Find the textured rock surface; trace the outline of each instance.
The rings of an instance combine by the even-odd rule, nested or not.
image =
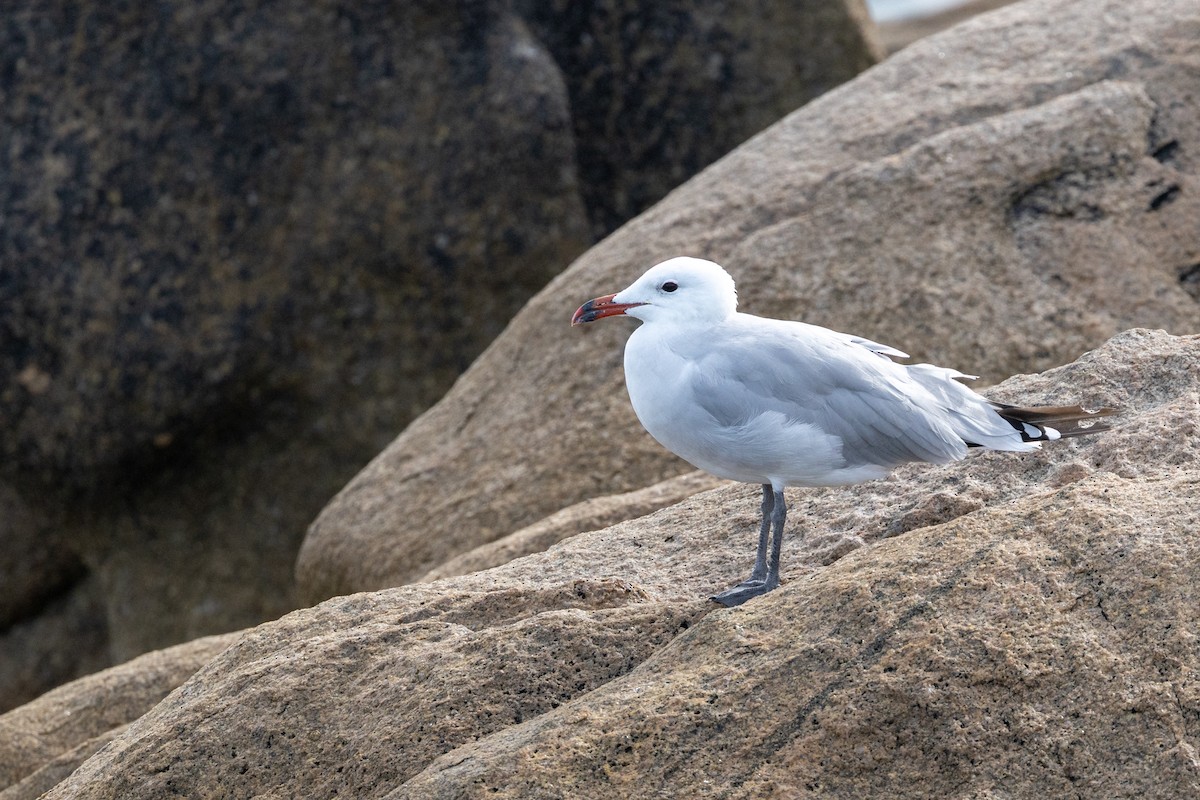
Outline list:
[[[1194,533],[1200,514],[1193,499],[1200,484],[1194,474],[1139,484],[1110,475],[1085,478],[1076,484],[849,556],[833,568],[736,616],[715,613],[619,681],[533,721],[458,748],[394,791],[387,798],[675,796],[748,798],[818,794],[825,797],[1187,797],[1200,792],[1200,770],[1194,746],[1200,712],[1200,664],[1192,631],[1200,558]]]
[[[63,781],[99,750],[125,731],[126,726],[111,728],[54,757],[0,793],[0,800],[36,800]]]
[[[728,3],[718,0],[516,0],[516,9],[563,71],[572,110],[583,196],[596,234],[606,234],[639,213],[691,175],[807,101],[848,80],[880,59],[863,0]]]
[[[532,525],[460,555],[435,568],[419,580],[424,582],[476,572],[506,563],[522,556],[544,551],[561,540],[582,532],[600,529],[624,520],[646,515],[661,508],[675,504],[696,493],[728,483],[701,471],[694,471],[633,492],[591,499],[559,511]]]
[[[38,0],[10,10],[0,33],[0,475],[14,480],[35,512],[68,509],[57,532],[77,573],[86,568],[111,635],[92,655],[119,660],[181,639],[253,624],[296,607],[292,566],[305,528],[333,494],[414,416],[437,399],[522,303],[603,231],[786,112],[870,63],[877,53],[862,24],[862,2],[780,4],[674,3],[619,7],[601,2],[562,4],[466,0],[444,3],[163,0],[129,5]]]
[[[51,798],[148,798],[165,796],[544,797],[755,797],[816,792],[828,797],[1107,796],[1183,797],[1200,789],[1193,743],[1200,734],[1200,650],[1193,629],[1200,582],[1200,446],[1200,338],[1135,330],[1064,368],[1006,381],[993,395],[1039,403],[1064,397],[1122,407],[1117,430],[1023,455],[983,453],[947,467],[904,467],[893,479],[849,488],[789,492],[808,536],[788,539],[783,587],[736,610],[719,609],[702,598],[740,576],[752,556],[758,498],[756,486],[710,490],[647,517],[570,538],[549,550],[482,573],[336,599],[261,626],[240,639],[47,795]]]
[[[26,780],[21,796],[25,796],[40,784],[45,791],[58,781],[46,783],[51,776],[64,777],[89,756],[96,746],[145,713],[204,664],[234,642],[240,634],[226,634],[196,640],[162,651],[157,651],[60,687],[0,717],[0,789],[15,789],[16,784]]]
[[[621,348],[630,326],[617,321],[574,333],[566,327],[573,308],[593,295],[622,288],[653,262],[686,252],[720,260],[738,279],[744,309],[764,315],[801,318],[894,344],[921,359],[984,375],[987,381],[1064,362],[1122,329],[1139,324],[1192,333],[1200,320],[1196,274],[1200,255],[1200,104],[1195,103],[1200,10],[1191,0],[1027,2],[986,15],[913,45],[852,82],[823,96],[739,148],[587,253],[536,297],[438,405],[415,422],[332,501],[309,530],[296,570],[309,600],[411,581],[449,558],[585,499],[639,488],[686,469],[640,431],[621,386]]]
[[[394,434],[395,426],[435,398],[521,302],[588,242],[566,99],[558,70],[516,18],[485,2],[404,4],[169,2],[76,6],[44,0],[10,13],[0,36],[4,81],[0,249],[0,341],[0,461],[30,502],[69,508],[62,536],[93,572],[112,636],[104,655],[119,659],[185,638],[252,624],[296,607],[291,565],[305,527],[328,497]]]
[[[106,731],[52,758],[43,764],[34,772],[0,792],[0,800],[35,800],[64,780],[97,751],[124,731],[126,726],[122,725]]]
[[[52,597],[44,598],[36,613],[12,623],[0,636],[0,713],[35,698],[51,687],[109,666],[107,618],[101,588],[94,577],[86,576],[62,589]]]
[[[30,613],[46,598],[59,593],[82,573],[82,566],[72,552],[61,544],[48,521],[33,510],[9,484],[0,481],[0,538],[7,558],[0,560],[0,585],[5,589],[0,595],[0,631]]]
[[[14,13],[5,29],[4,58],[11,85],[5,106],[4,291],[13,312],[5,315],[3,410],[13,425],[1,442],[8,467],[43,472],[56,482],[97,483],[96,470],[170,448],[171,440],[248,412],[298,382],[325,394],[326,406],[399,388],[397,399],[356,410],[362,427],[375,432],[380,424],[363,410],[395,419],[423,403],[479,350],[464,340],[498,332],[506,314],[586,244],[565,90],[556,66],[516,18],[492,2],[390,4],[158,2],[125,7],[98,4],[79,15],[65,4],[44,0]],[[404,368],[383,369],[383,352]]]
[[[0,654],[0,713],[34,698],[48,688],[105,666],[108,661],[96,651],[102,651],[105,642],[104,615],[95,581],[89,581],[84,567],[75,553],[62,541],[61,526],[46,515],[44,509],[34,510],[10,484],[0,482]]]

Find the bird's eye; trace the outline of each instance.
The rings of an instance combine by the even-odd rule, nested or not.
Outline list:
[[[678,284],[673,281],[667,281],[660,287],[662,291],[669,293],[676,291],[678,288]]]

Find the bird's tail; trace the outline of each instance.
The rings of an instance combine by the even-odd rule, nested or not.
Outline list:
[[[1111,426],[1100,420],[1116,413],[1116,409],[1107,407],[1089,411],[1081,406],[1057,406],[1021,407],[992,402],[991,404],[999,416],[1010,424],[1019,434],[1023,442],[1038,442],[1091,434],[1109,430]]]

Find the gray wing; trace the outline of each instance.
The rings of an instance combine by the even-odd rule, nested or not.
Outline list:
[[[720,426],[736,428],[765,413],[776,412],[791,422],[807,424],[840,439],[846,468],[867,465],[891,466],[908,461],[948,462],[964,457],[967,446],[953,430],[935,397],[909,375],[907,368],[879,355],[899,351],[832,332],[792,323],[764,328],[756,324],[754,332],[736,332],[700,353],[692,385],[696,401]]]
[[[852,335],[844,335],[847,341],[865,348],[877,354],[889,357],[905,359],[910,357],[909,354],[887,345],[876,342],[866,338]]]

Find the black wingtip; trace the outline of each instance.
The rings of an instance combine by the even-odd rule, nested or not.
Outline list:
[[[1118,409],[1107,407],[1091,410],[1078,406],[1056,406],[1022,407],[1000,404],[994,404],[999,415],[1011,424],[1025,442],[1044,441],[1099,433],[1111,430],[1112,426],[1099,420],[1115,415]]]

